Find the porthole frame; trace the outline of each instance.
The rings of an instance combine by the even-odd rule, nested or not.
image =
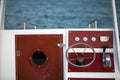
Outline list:
[[[33,54],[38,51],[40,51],[39,48],[38,50],[33,52],[31,56],[29,58],[30,64],[35,67],[38,68],[42,68],[43,67],[47,64],[48,60],[48,56],[43,50],[42,53],[43,51],[46,57],[46,62],[45,60],[44,64],[40,65],[35,64],[32,58]]]

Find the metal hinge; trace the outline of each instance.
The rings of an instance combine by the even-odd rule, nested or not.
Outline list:
[[[20,51],[17,51],[16,54],[18,56],[20,56]]]

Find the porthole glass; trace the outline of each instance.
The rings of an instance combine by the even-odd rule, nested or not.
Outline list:
[[[39,66],[45,63],[46,61],[46,56],[44,52],[40,51],[37,51],[33,53],[32,58],[33,62],[37,65]]]

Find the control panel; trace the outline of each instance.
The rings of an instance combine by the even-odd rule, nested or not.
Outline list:
[[[78,42],[86,43],[90,45],[94,48],[100,48],[104,45],[106,45],[110,48],[114,47],[113,46],[113,32],[111,31],[69,31],[69,45],[73,45],[71,44]]]
[[[66,51],[66,56],[68,63],[68,72],[114,72],[114,52],[112,51],[113,49],[113,32],[112,30],[108,31],[78,31],[70,30],[68,33],[68,49]]]

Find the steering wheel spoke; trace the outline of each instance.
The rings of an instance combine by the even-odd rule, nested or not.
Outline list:
[[[71,61],[78,60],[76,59],[68,59]]]

